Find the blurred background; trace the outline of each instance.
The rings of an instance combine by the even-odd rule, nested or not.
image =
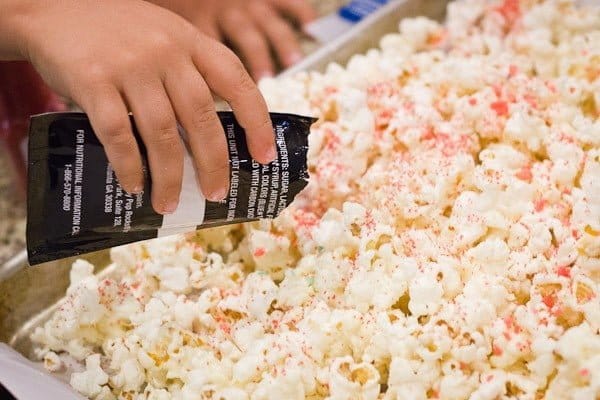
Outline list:
[[[50,91],[29,64],[20,62],[0,62],[0,265],[25,247],[26,205],[25,197],[26,187],[26,164],[28,117],[33,114],[51,111],[61,111],[68,108],[64,101]],[[319,15],[327,15],[349,1],[344,0],[310,0]],[[303,35],[299,34],[305,54],[309,54],[319,47],[318,43]]]

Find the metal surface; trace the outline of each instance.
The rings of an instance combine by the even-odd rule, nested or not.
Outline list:
[[[69,283],[70,266],[75,259],[68,259],[48,263],[33,267],[28,267],[26,253],[24,251],[0,267],[0,342],[8,343],[23,355],[32,358],[33,347],[29,337],[33,330],[44,323],[56,308],[56,304],[63,298]],[[397,0],[390,3],[363,21],[350,31],[320,49],[281,76],[289,76],[302,71],[323,71],[330,62],[345,64],[352,55],[365,52],[369,49],[377,46],[381,37],[387,33],[398,31],[398,21],[404,17],[423,15],[440,21],[443,17],[448,0]],[[97,267],[96,272],[105,275],[112,273],[110,269],[106,269],[109,263],[109,251],[104,251],[79,257],[90,261]]]
[[[372,48],[378,47],[380,40],[385,34],[398,31],[399,20],[406,17],[425,16],[439,21],[443,20],[449,0],[392,0],[392,1],[359,23],[351,30],[342,35],[335,40],[323,46],[299,63],[280,74],[281,77],[291,76],[303,71],[316,71],[323,72],[328,65],[333,62],[345,65],[353,55],[363,53]]]
[[[33,330],[45,322],[50,316],[54,310],[56,305],[64,296],[70,280],[69,275],[74,258],[47,263],[34,267],[30,267],[27,262],[26,252],[22,252],[16,257],[0,267],[0,342],[5,342],[27,357],[32,358],[32,344],[29,337]],[[91,253],[81,257],[96,265],[96,273],[105,270],[109,263],[109,251]]]

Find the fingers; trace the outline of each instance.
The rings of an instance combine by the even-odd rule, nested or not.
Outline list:
[[[198,48],[193,60],[197,68],[211,89],[230,104],[240,125],[244,128],[250,152],[253,158],[259,162],[265,164],[274,160],[276,156],[273,128],[264,98],[238,58],[226,47],[213,41],[202,40],[198,41]]]
[[[138,79],[132,82],[127,82],[124,86],[125,97],[133,113],[137,128],[147,148],[148,159],[152,181],[152,204],[156,212],[163,214],[169,214],[175,211],[179,200],[183,171],[183,146],[177,128],[176,119],[168,97],[161,81],[156,77],[145,80]],[[185,80],[186,76],[179,79]]]
[[[316,12],[312,6],[309,1],[303,0],[270,0],[271,4],[273,4],[277,9],[279,11],[287,15],[295,20],[302,26],[303,26],[315,19],[317,15]]]
[[[130,120],[127,109],[121,95],[115,87],[107,85],[94,88],[92,96],[87,96],[78,103],[88,115],[92,126],[98,138],[104,147],[109,161],[123,189],[129,193],[140,193],[143,189],[143,168],[139,148],[134,137]]]
[[[225,37],[238,51],[246,62],[254,78],[258,80],[263,77],[273,75],[274,69],[271,57],[269,45],[266,39],[259,29],[254,23],[252,19],[247,17],[243,10],[235,8],[224,14],[221,19],[221,28]]]
[[[301,60],[303,55],[295,33],[291,26],[270,6],[262,2],[252,2],[249,6],[249,11],[252,17],[268,39],[284,67],[289,67]]]
[[[219,201],[226,197],[229,187],[229,161],[227,145],[223,127],[216,113],[212,96],[208,87],[194,66],[190,64],[177,73],[169,74],[165,80],[165,86],[176,112],[176,116],[188,134],[189,146],[194,157],[202,191],[206,198],[212,201]],[[189,77],[183,81],[182,76]]]

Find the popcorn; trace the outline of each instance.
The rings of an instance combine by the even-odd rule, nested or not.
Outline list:
[[[347,356],[332,360],[330,371],[330,396],[326,399],[335,400],[344,400],[348,399],[365,400],[376,400],[379,394],[379,373],[371,364],[361,363],[355,363],[351,357]]]
[[[571,0],[460,0],[450,4],[445,25],[422,18],[407,19],[381,40],[381,48],[353,57],[345,68],[333,63],[322,73],[302,73],[294,77],[263,80],[260,84],[271,110],[318,115],[310,136],[310,184],[276,220],[224,227],[119,247],[111,251],[115,272],[106,279],[93,275],[93,265],[80,260],[74,264],[67,296],[47,323],[31,336],[48,370],[71,373],[72,386],[88,398],[156,400],[201,399],[253,400],[266,399],[474,399],[594,399],[600,397],[600,98],[600,10],[575,6]],[[85,364],[73,370],[66,359]]]
[[[70,383],[79,393],[91,398],[95,398],[103,393],[103,389],[108,382],[109,376],[104,372],[100,366],[100,354],[93,354],[86,358],[85,363],[85,371],[78,373],[72,373]]]
[[[408,305],[410,311],[413,315],[418,316],[433,314],[441,307],[443,291],[442,286],[434,278],[424,275],[422,275],[417,277],[411,282],[409,290],[410,296],[410,301]]]
[[[48,371],[52,372],[56,372],[60,371],[63,367],[63,362],[61,359],[55,352],[50,351],[45,354],[43,359],[44,361],[44,366]]]

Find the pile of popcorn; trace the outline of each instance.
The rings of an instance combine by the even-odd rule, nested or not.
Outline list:
[[[600,398],[600,9],[578,7],[567,0],[462,0],[449,5],[446,25],[423,18],[402,20],[399,32],[383,37],[380,48],[354,57],[345,68],[332,64],[325,73],[305,73],[293,78],[266,80],[261,85],[272,110],[320,116],[311,133],[310,185],[278,219],[170,237],[113,249],[116,277],[98,278],[87,261],[74,263],[67,297],[51,319],[32,336],[49,371],[64,371],[67,358],[82,364],[71,376],[71,386],[90,399],[165,400],[169,399],[258,400],[274,399],[388,400],[463,399],[557,399],[594,400]]]

